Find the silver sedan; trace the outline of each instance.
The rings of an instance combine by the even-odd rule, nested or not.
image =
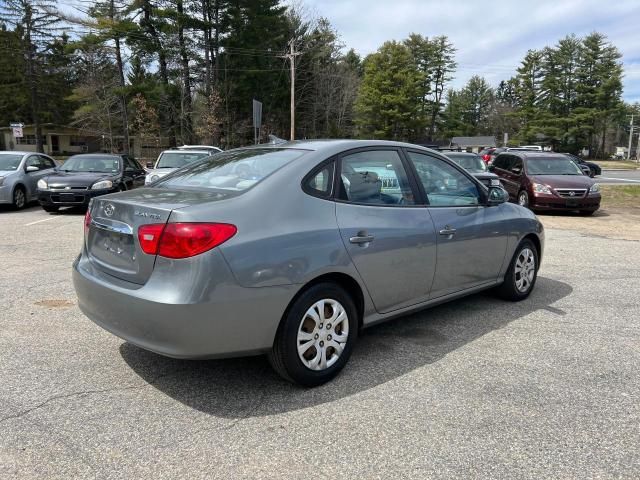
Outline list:
[[[86,215],[84,245],[72,271],[81,310],[98,325],[135,345],[168,356],[180,358],[210,358],[267,353],[272,365],[284,378],[305,386],[317,386],[333,378],[348,361],[361,329],[382,321],[489,288],[508,300],[525,300],[534,287],[544,247],[543,226],[529,210],[506,202],[502,188],[487,188],[470,174],[438,152],[408,144],[379,141],[334,140],[264,145],[228,151],[187,165],[149,187],[95,198]]]
[[[57,165],[51,157],[40,153],[13,151],[0,151],[0,204],[9,204],[18,209],[24,208],[29,202],[37,199],[37,182],[43,177],[52,173]]]

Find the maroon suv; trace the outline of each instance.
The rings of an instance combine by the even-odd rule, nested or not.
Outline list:
[[[592,215],[600,206],[601,198],[599,185],[593,180],[584,174],[577,165],[564,155],[546,152],[522,151],[509,151],[500,154],[496,157],[489,169],[499,176],[505,188],[509,194],[510,200],[533,210],[560,210],[577,211],[585,215]]]

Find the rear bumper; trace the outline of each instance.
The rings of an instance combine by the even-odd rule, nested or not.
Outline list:
[[[53,190],[38,190],[38,200],[41,206],[87,206],[92,198],[103,195],[119,191],[117,189],[101,190],[86,190]]]
[[[243,288],[230,281],[232,277],[225,264],[224,271],[216,270],[216,285],[212,288],[211,272],[205,272],[209,282],[201,285],[193,271],[182,274],[175,268],[153,275],[143,287],[118,280],[97,270],[83,254],[73,263],[73,281],[80,309],[93,322],[117,336],[144,349],[175,358],[219,358],[263,353],[271,348],[281,317],[299,287],[294,285],[254,288]],[[220,267],[225,260],[218,254]]]
[[[547,211],[573,211],[577,210],[590,211],[595,211],[599,209],[601,201],[601,196],[599,195],[587,196],[579,198],[562,198],[550,195],[534,195],[530,201],[530,208],[534,210]]]

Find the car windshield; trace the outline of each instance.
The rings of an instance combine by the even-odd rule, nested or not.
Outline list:
[[[468,154],[457,154],[453,153],[446,156],[462,167],[466,170],[472,173],[482,173],[487,171],[486,165],[482,158],[476,155]]]
[[[2,154],[0,157],[0,171],[12,171],[17,170],[22,159],[24,155],[6,154]]]
[[[120,171],[120,164],[121,160],[119,157],[104,155],[106,156],[92,155],[77,155],[71,157],[66,161],[65,161],[60,170],[67,172],[85,172],[108,173],[116,173]]]
[[[192,165],[189,165],[159,181],[153,187],[170,188],[204,188],[229,191],[244,191],[258,183],[263,179],[288,163],[304,155],[309,151],[294,149],[252,148],[232,151],[209,157]]]
[[[197,160],[207,157],[210,153],[204,152],[181,151],[181,152],[162,152],[155,168],[179,168]]]
[[[583,175],[581,169],[572,161],[565,157],[561,158],[547,157],[539,157],[535,158],[529,158],[526,160],[527,170],[529,174],[534,175]]]

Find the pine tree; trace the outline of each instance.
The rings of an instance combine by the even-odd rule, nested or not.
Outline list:
[[[42,94],[38,80],[42,74],[41,67],[41,55],[45,46],[53,37],[57,31],[57,27],[60,20],[56,12],[56,0],[5,0],[0,7],[0,16],[6,24],[12,25],[21,36],[22,52],[25,59],[24,66],[25,70],[24,75],[28,86],[30,98],[31,119],[35,126],[35,131],[37,151],[44,152],[43,145],[40,98]]]

